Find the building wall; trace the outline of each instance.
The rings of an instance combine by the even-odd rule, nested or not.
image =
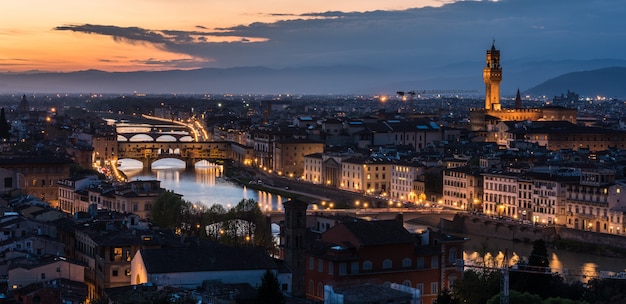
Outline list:
[[[16,286],[17,288],[25,286],[32,283],[41,282],[46,282],[54,279],[63,278],[78,282],[84,282],[84,266],[71,263],[61,258],[57,258],[58,260],[54,262],[29,269],[19,267],[17,268],[10,269],[8,273],[8,285],[10,289]]]
[[[342,162],[341,173],[341,179],[340,188],[349,191],[359,193],[364,193],[364,163]]]
[[[368,162],[364,165],[363,169],[364,179],[364,188],[365,192],[369,194],[373,194],[388,195],[390,190],[390,186],[392,171],[392,163],[383,161],[384,162]]]
[[[315,184],[322,184],[322,158],[315,154],[316,155],[304,156],[304,171],[303,175],[305,181]]]
[[[291,143],[279,142],[274,142],[274,165],[273,170],[278,174],[287,176],[292,178],[295,177],[302,177],[304,173],[304,159],[306,155],[317,153],[323,153],[324,145],[323,143],[313,142],[295,142]]]
[[[489,215],[506,216],[506,217],[517,218],[517,177],[503,174],[484,174],[483,212]]]
[[[424,189],[416,189],[416,185],[415,182],[419,180],[419,176],[423,174],[420,167],[418,167],[407,165],[396,164],[391,166],[392,172],[391,170],[390,193],[390,198],[397,201],[418,203],[421,198],[423,193],[425,197]]]

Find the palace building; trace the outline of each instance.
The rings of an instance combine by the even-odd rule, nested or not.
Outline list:
[[[486,65],[483,71],[483,75],[485,86],[485,108],[470,109],[470,114],[471,130],[475,132],[477,136],[476,141],[496,142],[497,130],[496,125],[503,121],[566,121],[576,124],[576,109],[571,109],[553,106],[538,108],[523,108],[519,91],[517,93],[515,104],[515,108],[511,109],[503,108],[500,102],[500,84],[502,80],[502,68],[500,64],[500,50],[496,49],[494,40],[491,47],[486,53]]]

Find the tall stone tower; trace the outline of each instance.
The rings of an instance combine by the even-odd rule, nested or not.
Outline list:
[[[485,92],[485,102],[486,100],[485,109],[488,110],[501,110],[500,97],[500,85],[502,78],[502,69],[500,65],[500,51],[495,48],[495,41],[494,39],[491,49],[486,51],[486,66],[483,72],[483,76],[486,87]]]
[[[305,242],[305,238],[307,229],[306,224],[306,211],[308,203],[298,200],[290,200],[283,203],[285,215],[284,232],[284,258],[287,265],[291,268],[292,274],[292,296],[297,297],[305,297],[305,284],[306,266],[305,255],[306,251]]]

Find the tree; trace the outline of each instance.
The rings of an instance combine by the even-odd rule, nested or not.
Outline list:
[[[204,229],[204,235],[208,238],[217,241],[220,239],[221,232],[223,231],[223,227],[222,223],[225,219],[228,211],[220,204],[213,204],[209,209],[205,211],[201,218],[202,222],[201,224]]]
[[[500,284],[501,276],[499,270],[486,270],[479,270],[481,271],[473,270],[469,270],[465,271],[462,279],[457,281],[454,289],[453,290],[453,295],[460,303],[475,304],[483,304],[492,297],[500,292]]]
[[[509,304],[522,304],[535,303],[539,304],[542,303],[542,299],[538,295],[532,294],[526,292],[522,293],[512,290],[509,294]],[[501,303],[500,300],[500,294],[493,297],[486,302],[488,304],[497,304]]]
[[[514,289],[520,292],[526,292],[537,295],[543,298],[547,298],[555,294],[555,286],[562,286],[562,280],[558,275],[554,275],[550,272],[548,256],[545,241],[541,239],[534,241],[532,250],[529,257],[528,265],[519,265],[520,272],[511,272],[511,289]]]
[[[582,299],[590,303],[626,303],[626,301],[622,301],[626,298],[626,280],[610,279],[592,279],[587,284],[587,288]]]
[[[544,268],[549,267],[548,254],[546,247],[545,240],[539,239],[534,241],[532,250],[528,262],[529,266],[534,267],[542,267]]]
[[[3,139],[8,141],[10,138],[10,131],[11,127],[6,118],[5,111],[5,109],[1,107],[0,112],[0,139]]]
[[[280,285],[276,276],[273,272],[268,269],[261,277],[261,285],[258,290],[257,297],[257,303],[278,304],[286,303],[284,297],[280,289]]]
[[[438,304],[456,304],[458,303],[457,299],[455,299],[448,289],[444,289],[438,294],[436,302]]]
[[[180,223],[181,212],[185,203],[181,196],[171,191],[165,191],[156,200],[152,207],[151,214],[151,218],[152,222],[161,227],[176,228]]]

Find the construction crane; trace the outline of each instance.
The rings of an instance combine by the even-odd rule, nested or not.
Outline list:
[[[438,98],[442,95],[447,95],[451,94],[455,95],[464,94],[471,94],[478,93],[478,90],[462,90],[454,89],[444,90],[433,89],[429,90],[421,90],[401,91],[397,91],[396,93],[402,101],[408,102],[412,112],[415,110],[415,101],[416,97],[420,98],[424,95],[436,95]]]
[[[408,96],[408,100],[410,105],[411,111],[415,111],[415,102],[414,104],[415,96],[418,94],[414,91],[405,92],[403,91],[398,91],[397,94],[403,101],[407,101],[407,94]]]

